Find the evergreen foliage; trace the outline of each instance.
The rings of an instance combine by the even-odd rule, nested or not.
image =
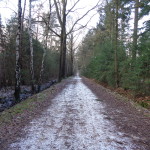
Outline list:
[[[133,46],[133,42],[130,40],[133,36],[133,34],[129,33],[129,22],[131,14],[129,10],[133,5],[134,1],[119,1],[119,14],[117,19],[120,22],[118,31],[115,29],[116,25],[114,21],[116,19],[115,10],[115,2],[116,1],[112,0],[106,4],[104,9],[99,11],[100,15],[100,19],[99,23],[95,29],[90,30],[84,39],[80,46],[79,53],[79,67],[83,75],[87,77],[92,78],[109,85],[115,87],[115,62],[118,66],[118,72],[119,86],[124,88],[126,90],[130,89],[134,91],[135,95],[142,94],[150,95],[150,38],[149,21],[145,22],[146,26],[142,29],[144,29],[142,33],[138,35],[138,39],[136,53],[136,58],[133,58],[132,53]],[[149,9],[149,2],[143,2],[144,4],[141,8],[139,15],[140,16],[148,15]],[[115,33],[118,32],[117,44],[117,62],[114,61],[116,43],[115,42]]]
[[[0,87],[7,86],[14,86],[15,82],[15,77],[14,79],[15,73],[15,44],[16,32],[17,28],[16,19],[13,17],[12,19],[8,21],[5,33],[5,46],[0,54],[0,66],[1,70],[0,79]],[[26,27],[23,32],[22,39],[21,60],[21,85],[29,85],[31,84],[30,65],[30,56],[29,41],[29,37],[28,32]],[[57,79],[58,73],[58,68],[59,62],[58,58],[59,56],[59,52],[54,49],[56,48],[48,48],[46,51],[46,58],[44,64],[44,78],[43,82],[46,82],[53,79]],[[33,38],[34,59],[34,64],[35,80],[35,84],[38,84],[40,68],[42,62],[42,58],[44,47],[42,43],[38,40],[35,38]]]

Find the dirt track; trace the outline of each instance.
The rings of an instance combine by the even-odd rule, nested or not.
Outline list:
[[[106,89],[97,84],[92,81],[85,78],[82,81],[80,77],[69,78],[69,83],[65,89],[54,98],[51,100],[51,104],[47,110],[43,111],[39,118],[33,119],[24,129],[25,137],[19,138],[17,142],[10,145],[8,149],[13,150],[38,150],[103,150],[150,150],[150,121],[149,117],[144,116],[143,112],[144,111],[140,112],[132,106],[129,102],[119,99]]]

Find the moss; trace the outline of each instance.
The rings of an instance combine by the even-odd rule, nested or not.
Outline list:
[[[149,108],[149,104],[145,102],[141,101],[143,102],[139,102],[140,105],[145,108]]]
[[[98,101],[104,101],[101,99],[95,99]]]

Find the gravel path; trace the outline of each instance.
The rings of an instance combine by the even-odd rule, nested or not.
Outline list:
[[[32,121],[29,125],[25,127],[24,131],[26,134],[25,138],[18,139],[18,142],[11,144],[9,149],[12,150],[147,150],[144,146],[139,144],[139,145],[134,142],[132,137],[119,130],[115,123],[109,118],[111,117],[107,115],[106,111],[108,111],[106,107],[107,107],[103,100],[98,98],[82,81],[78,76],[71,79],[70,84],[58,95],[53,99],[52,98],[51,104],[48,109],[43,112],[40,118]]]

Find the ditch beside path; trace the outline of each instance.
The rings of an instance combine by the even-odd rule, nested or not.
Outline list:
[[[90,80],[85,78],[82,79],[78,76],[69,79],[69,83],[66,88],[61,91],[56,97],[51,100],[51,104],[47,109],[43,111],[41,115],[32,120],[22,131],[24,135],[22,138],[18,138],[17,142],[10,144],[8,150],[76,150],[150,150],[150,119],[143,110],[138,109],[129,102],[115,96],[113,93]]]

